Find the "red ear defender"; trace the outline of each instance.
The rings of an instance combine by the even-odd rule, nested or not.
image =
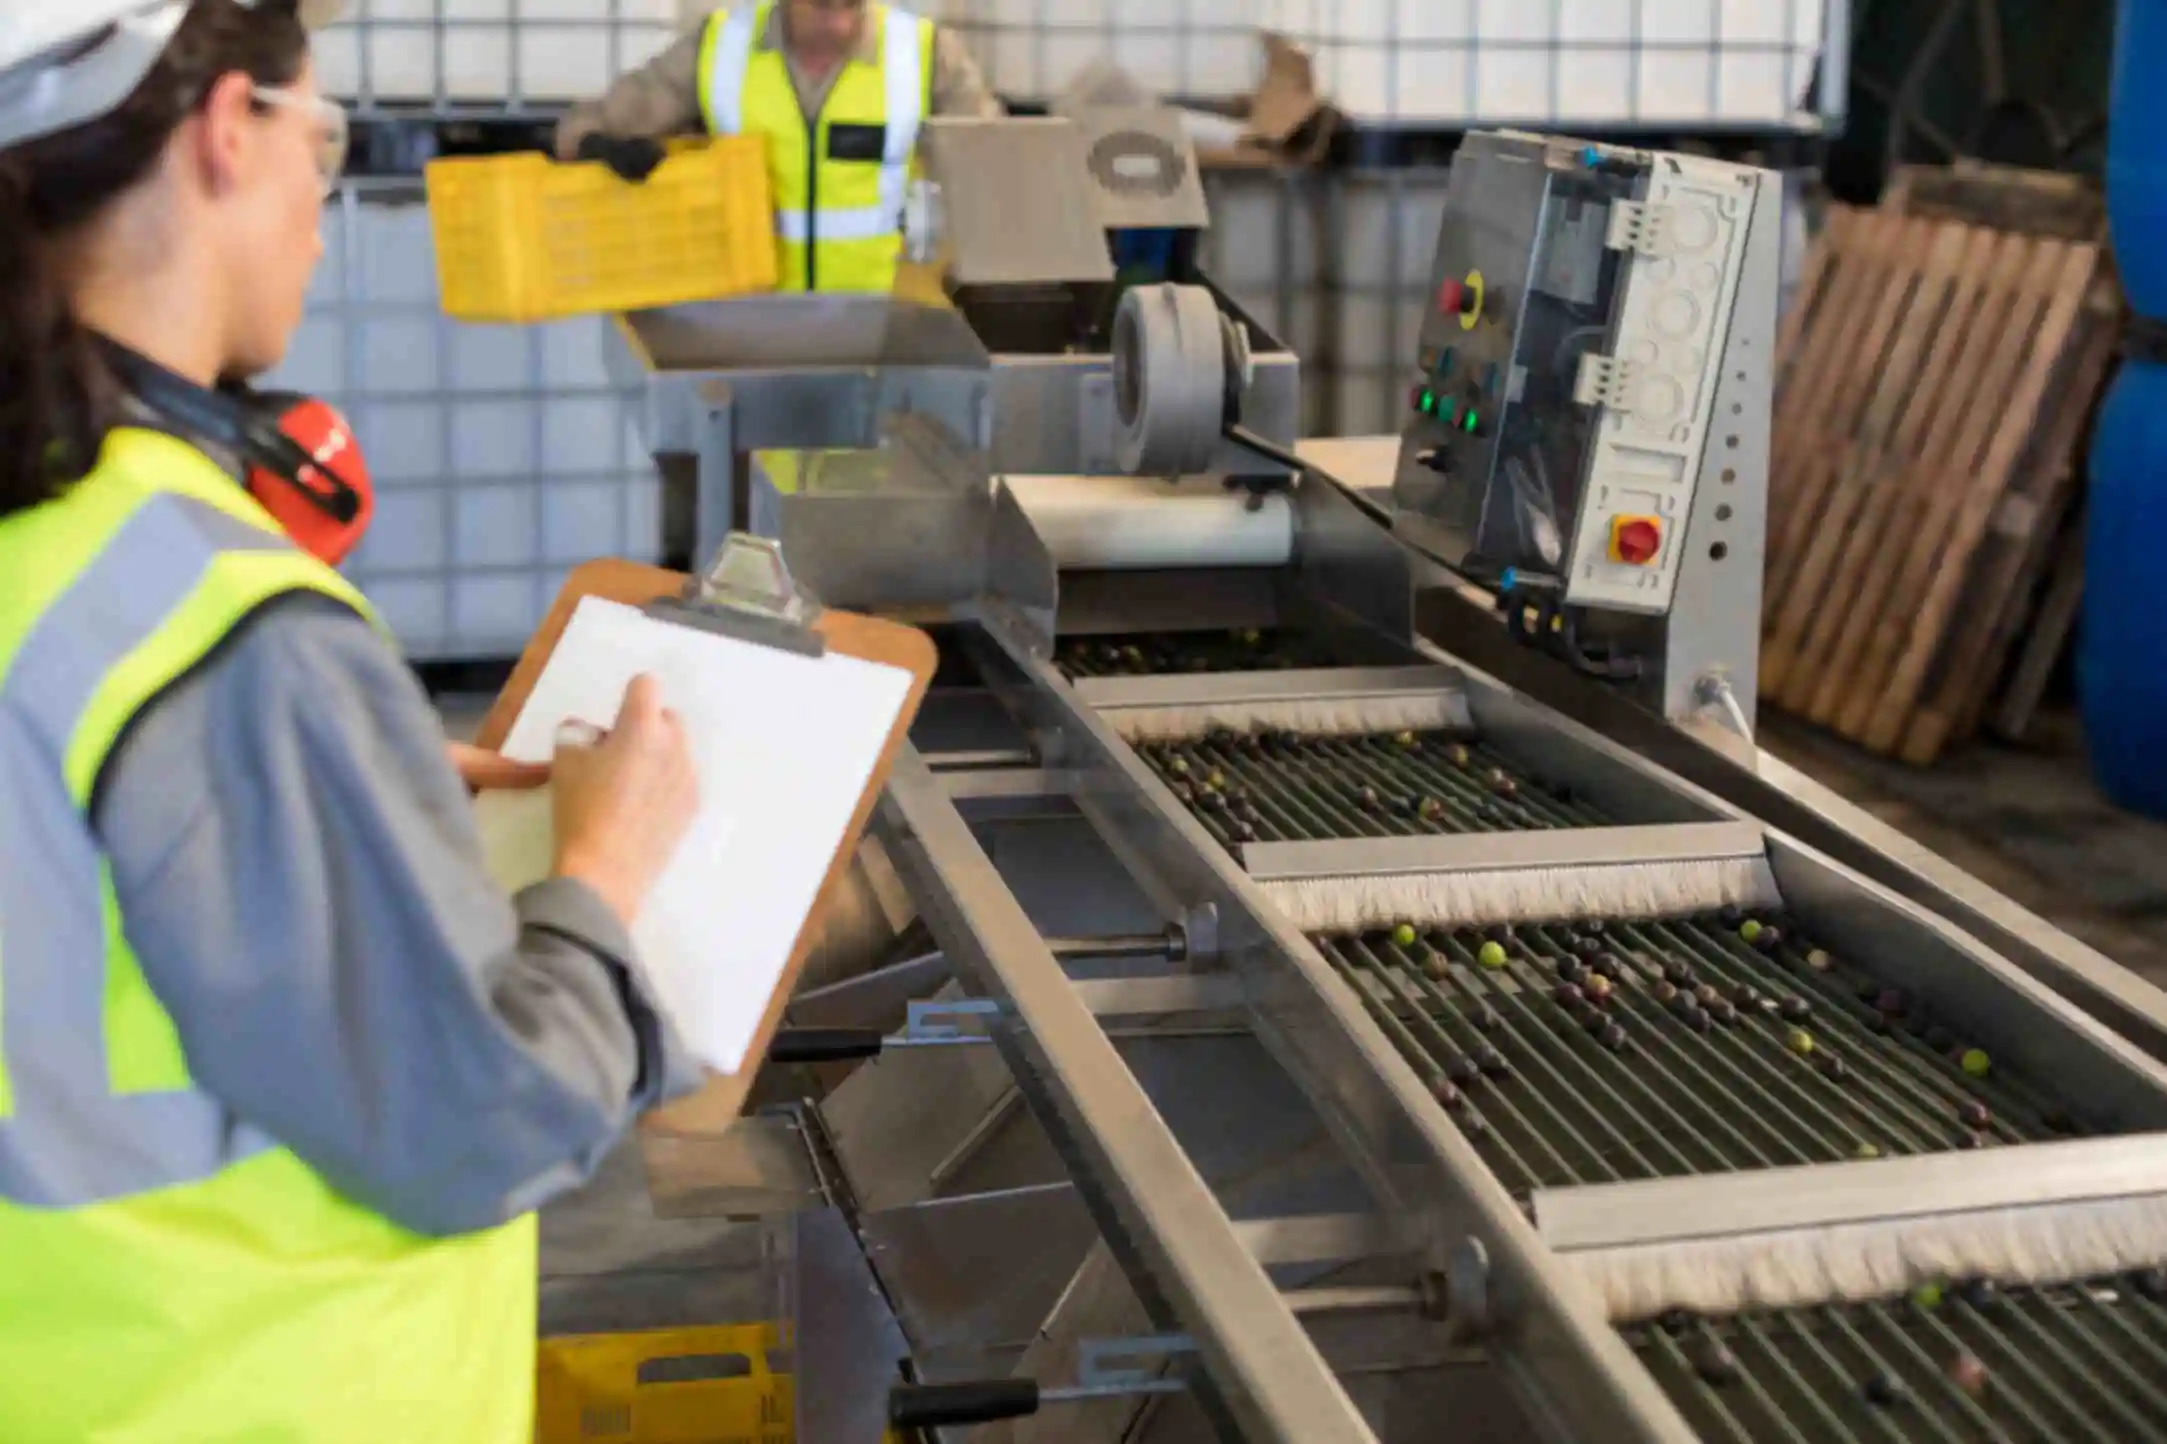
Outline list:
[[[342,414],[315,397],[267,396],[256,399],[267,417],[274,418],[279,435],[298,449],[285,459],[292,464],[273,467],[262,454],[249,457],[248,490],[299,546],[333,567],[344,561],[361,539],[373,516],[373,488],[361,450]]]

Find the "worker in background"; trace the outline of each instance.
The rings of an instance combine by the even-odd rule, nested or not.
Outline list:
[[[903,10],[870,0],[747,0],[714,13],[650,63],[621,77],[599,103],[574,107],[556,131],[559,159],[602,159],[626,179],[642,180],[661,162],[663,138],[687,134],[759,136],[765,141],[777,224],[780,290],[887,291],[897,278],[906,192],[924,116],[990,117],[1002,112],[972,59],[954,34]]]
[[[235,383],[276,365],[302,315],[325,195],[343,163],[345,115],[318,94],[295,0],[10,0],[0,8],[0,1439],[10,1444],[238,1440],[285,1444],[527,1444],[533,1407],[537,1205],[583,1181],[642,1111],[698,1080],[642,979],[628,930],[691,820],[697,787],[681,727],[642,678],[604,734],[554,758],[554,876],[508,900],[486,874],[467,786],[540,781],[540,771],[447,745],[432,706],[334,565],[369,517],[366,473],[350,437],[319,402],[253,395]]]

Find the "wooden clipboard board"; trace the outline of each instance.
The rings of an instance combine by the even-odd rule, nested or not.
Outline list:
[[[851,613],[824,610],[812,624],[831,652],[897,668],[911,675],[910,689],[822,883],[817,903],[805,920],[739,1074],[711,1073],[699,1092],[655,1111],[641,1124],[644,1130],[681,1134],[716,1134],[737,1120],[819,932],[823,912],[850,864],[937,667],[938,653],[929,635],[906,625]],[[637,607],[684,596],[690,579],[686,574],[620,560],[599,560],[580,565],[570,576],[479,728],[475,744],[492,751],[503,747],[581,601],[593,597]]]

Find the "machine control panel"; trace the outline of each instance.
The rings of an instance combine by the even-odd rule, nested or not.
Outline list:
[[[1410,388],[1394,502],[1417,544],[1482,581],[1510,572],[1549,579],[1572,604],[1657,615],[1669,609],[1703,456],[1727,434],[1712,412],[1750,219],[1766,172],[1726,163],[1512,133],[1476,133],[1456,155]]]

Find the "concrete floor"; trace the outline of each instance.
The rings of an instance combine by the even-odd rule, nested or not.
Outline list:
[[[2101,796],[2086,767],[2075,717],[2064,714],[2041,719],[2038,744],[2024,748],[1984,744],[1923,770],[1888,761],[1782,715],[1765,713],[1761,745],[1939,854],[2157,985],[2167,986],[2167,824],[2121,812]]]

